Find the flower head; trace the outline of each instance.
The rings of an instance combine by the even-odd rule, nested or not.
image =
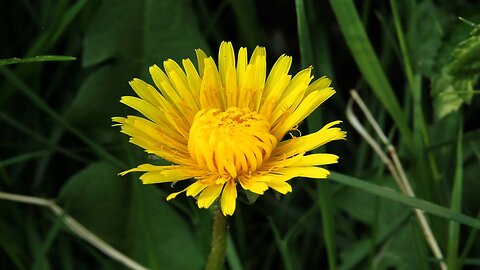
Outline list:
[[[232,45],[228,42],[221,42],[217,64],[201,50],[196,50],[198,70],[188,58],[182,61],[183,69],[173,60],[164,61],[164,72],[156,65],[150,67],[150,73],[157,88],[139,79],[131,80],[130,85],[139,97],[123,96],[120,101],[143,114],[147,118],[132,116],[111,118],[121,126],[122,132],[130,136],[130,142],[144,148],[147,153],[156,155],[172,163],[169,167],[143,164],[120,174],[138,171],[144,172],[140,178],[144,184],[171,182],[193,179],[192,183],[183,190],[169,195],[167,200],[171,200],[181,193],[197,198],[199,208],[208,208],[219,196],[223,215],[233,215],[236,206],[237,188],[242,188],[261,195],[269,188],[283,194],[293,191],[288,180],[297,177],[326,178],[330,171],[316,166],[337,163],[338,156],[331,154],[305,154],[312,150],[334,140],[345,139],[347,133],[334,126],[342,121],[330,122],[317,132],[297,138],[291,134],[282,139],[323,102],[335,93],[328,78],[322,77],[312,82],[311,67],[301,71],[293,77],[288,74],[293,59],[285,55],[280,56],[267,76],[265,47],[256,47],[248,62],[246,48],[240,48],[237,60]]]

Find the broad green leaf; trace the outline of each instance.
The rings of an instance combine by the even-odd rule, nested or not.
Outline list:
[[[152,269],[202,269],[205,263],[205,259],[200,249],[200,245],[185,221],[175,212],[172,209],[167,201],[165,196],[161,194],[155,186],[151,185],[148,186],[142,185],[137,181],[129,207],[128,224],[126,232],[126,242],[129,247],[129,253],[135,259],[147,265]]]
[[[473,30],[470,35],[467,39],[459,43],[453,52],[452,57],[453,59],[451,67],[451,74],[458,77],[467,77],[465,78],[477,77],[480,72],[480,25],[477,25]]]
[[[190,7],[188,2],[183,0],[179,1],[172,0],[160,1],[144,0],[140,1],[130,0],[124,1],[104,0],[99,8],[89,28],[84,41],[84,52],[83,65],[89,67],[107,60],[126,61],[146,71],[150,65],[157,64],[161,65],[167,58],[178,60],[194,53],[193,48],[206,48],[206,44],[198,29],[195,16]]]
[[[429,76],[433,74],[433,70],[439,56],[439,50],[442,43],[442,39],[445,33],[443,29],[446,19],[450,17],[440,9],[431,0],[414,3],[412,7],[416,12],[409,15],[407,26],[406,41],[409,42],[408,47],[410,53],[411,51],[412,62],[414,69],[423,74]],[[398,7],[403,7],[403,5],[398,5]],[[430,23],[422,23],[427,21]]]
[[[120,249],[125,251],[126,247],[124,240],[125,234],[124,224],[128,221],[125,211],[129,204],[130,190],[130,184],[126,178],[121,178],[116,175],[118,169],[106,163],[94,163],[72,176],[62,188],[58,198],[65,210],[83,225],[107,242]]]
[[[420,254],[425,251],[424,243],[418,238],[422,234],[415,229],[416,224],[411,222],[411,223],[404,226],[382,245],[382,251],[375,257],[376,269],[382,270],[393,269],[403,270],[418,269],[425,269],[425,263],[421,258],[426,258],[425,254]]]
[[[342,263],[339,267],[340,270],[359,269],[358,264],[368,256],[371,251],[370,249],[373,248],[372,244],[380,245],[393,234],[398,231],[402,229],[404,223],[409,214],[404,214],[392,220],[382,232],[374,231],[370,236],[360,240],[356,239],[353,240],[353,245],[347,248],[342,249],[340,253],[340,258],[342,259]]]
[[[438,75],[433,78],[432,91],[434,98],[435,111],[438,118],[442,118],[452,112],[459,110],[463,104],[469,104],[473,96],[477,92],[474,88],[478,83],[480,76],[480,27],[477,26],[471,33],[469,37],[458,43],[453,50],[449,61],[445,63]]]
[[[125,115],[129,112],[128,108],[119,102],[121,95],[131,95],[133,91],[129,88],[128,81],[134,70],[115,66],[108,65],[100,68],[83,82],[70,108],[68,115],[68,119],[80,129],[89,131],[90,136],[101,142],[109,142],[116,141],[111,138],[119,133],[118,129],[110,127],[112,124],[111,117],[116,116]]]
[[[452,75],[450,70],[451,66],[445,66],[438,75],[434,77],[432,84],[432,90],[434,101],[435,114],[440,119],[444,118],[447,115],[460,109],[463,104],[470,102],[474,92],[473,86],[478,78],[466,79],[463,77],[459,78]]]
[[[173,0],[159,1],[144,0],[140,1],[131,0],[118,2],[111,0],[104,0],[98,9],[85,36],[82,62],[84,67],[94,67],[91,74],[85,79],[72,103],[68,119],[83,130],[88,130],[93,136],[103,142],[117,141],[115,137],[119,130],[110,127],[112,116],[125,116],[129,113],[134,115],[134,111],[119,103],[121,96],[135,94],[127,82],[136,77],[142,78],[152,84],[152,80],[148,74],[148,69],[151,65],[156,64],[162,67],[163,61],[169,58],[175,59],[181,66],[180,59],[190,57],[193,61],[194,49],[199,48],[208,49],[195,20],[196,18],[187,1],[177,1]]]
[[[142,264],[153,269],[201,269],[204,262],[203,256],[186,221],[177,214],[167,203],[164,196],[153,186],[143,186],[137,181],[133,182],[127,177],[122,178],[117,176],[117,169],[107,163],[99,162],[89,166],[72,177],[62,189],[59,197],[61,203],[70,215],[98,236],[133,259]]]

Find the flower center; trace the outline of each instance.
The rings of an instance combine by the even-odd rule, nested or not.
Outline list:
[[[276,138],[270,133],[270,123],[261,115],[247,108],[230,107],[224,111],[217,109],[207,109],[199,111],[195,117],[189,133],[188,149],[191,156],[201,166],[224,176],[230,176],[234,178],[243,173],[250,173],[261,167],[263,161],[268,159],[277,142]]]

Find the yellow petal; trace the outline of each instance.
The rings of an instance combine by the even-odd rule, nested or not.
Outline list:
[[[161,118],[162,114],[160,110],[149,103],[139,98],[128,96],[123,96],[120,101],[122,103],[138,111],[151,120],[155,122],[161,122],[164,120],[162,119]]]
[[[297,125],[302,121],[327,99],[332,96],[336,92],[331,88],[327,88],[319,91],[315,91],[309,94],[299,105],[293,112],[292,114],[288,116],[285,120],[276,124],[272,130],[272,134],[279,140],[284,136],[286,132],[290,130]]]
[[[323,178],[327,178],[327,177],[330,173],[329,171],[323,168],[317,167],[287,167],[289,168],[285,168],[277,170],[274,172],[277,173],[287,175],[295,175],[299,177],[304,177],[320,179]]]
[[[165,127],[164,125],[158,125],[146,119],[138,117],[129,116],[124,125],[125,128],[129,126],[135,129],[135,134],[128,134],[133,137],[138,134],[148,136],[149,139],[156,142],[161,145],[164,145],[177,151],[180,151],[188,155],[188,150],[186,146],[187,142],[185,138],[181,137],[178,133],[173,131],[169,126]]]
[[[236,107],[237,105],[237,78],[236,71],[235,67],[228,67],[226,73],[225,83],[225,87],[227,107]]]
[[[149,71],[154,82],[157,87],[162,93],[171,103],[173,105],[177,104],[175,103],[181,101],[181,99],[178,94],[174,87],[172,85],[168,77],[157,65],[154,65],[149,68]]]
[[[218,58],[218,65],[220,76],[224,86],[226,86],[226,82],[227,74],[228,69],[231,68],[235,69],[235,59],[234,50],[231,42],[222,42],[220,46]]]
[[[345,139],[346,137],[346,132],[337,127],[331,127],[342,122],[343,121],[333,121],[324,126],[322,129],[314,133],[304,136],[283,141],[279,143],[272,154],[274,156],[285,156],[289,157],[300,153],[304,153],[319,147],[331,141]]]
[[[126,120],[128,118],[122,117],[113,117],[110,119],[114,122],[119,123],[117,124],[112,125],[115,126],[123,124]]]
[[[205,109],[212,108],[218,108],[225,109],[224,107],[225,101],[224,92],[222,88],[222,83],[215,63],[211,57],[205,59],[204,75],[202,81],[200,92],[200,104],[201,108]]]
[[[131,172],[140,172],[153,171],[157,170],[159,171],[163,170],[167,168],[171,168],[171,166],[158,166],[150,164],[142,164],[134,168],[119,173],[119,175],[123,176]]]
[[[278,59],[273,66],[270,72],[266,81],[264,93],[266,94],[264,95],[269,95],[272,90],[276,89],[275,86],[287,76],[292,62],[292,57],[284,55],[283,55],[278,58]],[[277,89],[276,95],[281,96],[285,88],[282,89],[278,90]]]
[[[281,100],[277,106],[272,114],[273,115],[272,122],[274,122],[281,117],[284,112],[289,110],[292,106],[294,109],[303,98],[307,87],[312,78],[311,73],[312,68],[308,68],[301,71],[293,78],[281,97]]]
[[[237,179],[240,183],[243,189],[248,190],[257,194],[258,194],[262,195],[268,188],[266,181],[270,181],[270,177],[268,174],[266,179],[264,175],[259,175],[255,176],[242,176]]]
[[[253,89],[255,94],[253,97],[254,100],[252,106],[252,110],[258,111],[260,107],[261,102],[264,90],[265,83],[266,77],[266,51],[265,47],[257,46],[254,51],[251,57],[250,64],[254,65],[255,67],[253,76],[249,77],[252,84],[251,88]]]
[[[155,95],[155,91],[158,95],[160,94],[154,90],[156,89],[153,89],[149,88],[149,84],[145,82],[142,80],[136,78],[129,82],[129,83],[132,88],[137,94],[140,98],[148,102],[153,105],[157,106],[159,105],[157,101]]]
[[[339,157],[337,155],[324,153],[319,153],[321,154],[314,154],[303,156],[300,157],[294,164],[294,166],[311,166],[326,165],[331,164],[338,163],[338,159]]]
[[[244,188],[245,189],[257,194],[262,195],[268,189],[268,185],[264,182],[254,182],[254,183],[247,186],[243,186]]]
[[[224,185],[220,185],[212,184],[214,185],[210,185],[203,190],[198,198],[197,205],[198,203],[199,208],[209,208],[213,202],[217,199],[222,190],[223,186]]]
[[[185,70],[189,87],[195,100],[198,100],[199,96],[200,89],[201,83],[201,79],[191,60],[189,59],[185,59],[181,61]]]
[[[325,76],[323,76],[313,82],[307,87],[306,92],[305,94],[307,95],[314,91],[320,90],[329,87],[331,83],[331,80]]]
[[[194,197],[196,196],[203,190],[208,186],[200,181],[196,181],[190,185],[186,188],[187,193],[187,196],[191,196]]]
[[[231,180],[226,183],[222,193],[221,202],[221,208],[224,215],[231,215],[234,213],[236,205],[237,191],[235,185],[235,180]]]
[[[149,171],[143,174],[140,178],[142,180],[143,184],[150,184],[159,183],[172,182],[189,179],[192,178],[192,174],[187,173],[181,168],[177,168],[173,169],[169,169],[158,171]]]
[[[269,187],[273,189],[282,194],[285,194],[292,191],[292,189],[291,185],[284,181],[272,181],[267,183]]]
[[[184,72],[178,64],[170,59],[164,62],[165,71],[166,71],[170,80],[171,84],[178,94],[179,97],[189,106],[191,110],[195,111],[195,112],[199,110],[198,105],[192,94],[191,90],[188,83],[187,77]]]
[[[285,75],[276,82],[272,87],[268,94],[265,93],[263,102],[261,105],[259,112],[267,118],[272,123],[274,122],[272,115],[273,111],[277,108],[277,105],[280,100],[280,98],[286,88],[290,84],[291,76],[289,75]]]
[[[181,191],[172,193],[167,196],[166,200],[169,201],[173,199],[178,195],[186,191],[188,189],[186,188],[182,190]]]
[[[238,52],[237,71],[237,81],[239,86],[242,84],[245,77],[245,73],[247,66],[247,50],[245,47],[241,47]]]
[[[291,186],[287,183],[285,182],[295,177],[296,176],[295,174],[287,175],[277,174],[273,174],[273,171],[267,174],[254,177],[255,181],[258,183],[264,183],[269,187],[283,194],[286,194],[287,192],[291,192],[292,190]],[[260,194],[262,193],[258,193],[256,194]]]
[[[204,51],[200,49],[196,49],[195,51],[197,58],[198,70],[201,78],[202,77],[204,76],[204,63],[207,56]]]

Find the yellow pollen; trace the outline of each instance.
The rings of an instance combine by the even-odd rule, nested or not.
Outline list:
[[[212,172],[217,173],[223,178],[237,178],[238,174],[250,173],[260,168],[263,162],[268,159],[277,142],[276,138],[270,133],[270,123],[260,114],[247,108],[230,107],[223,111],[216,109],[205,109],[198,112],[195,117],[189,133],[188,149],[191,156],[201,167],[206,168]]]

